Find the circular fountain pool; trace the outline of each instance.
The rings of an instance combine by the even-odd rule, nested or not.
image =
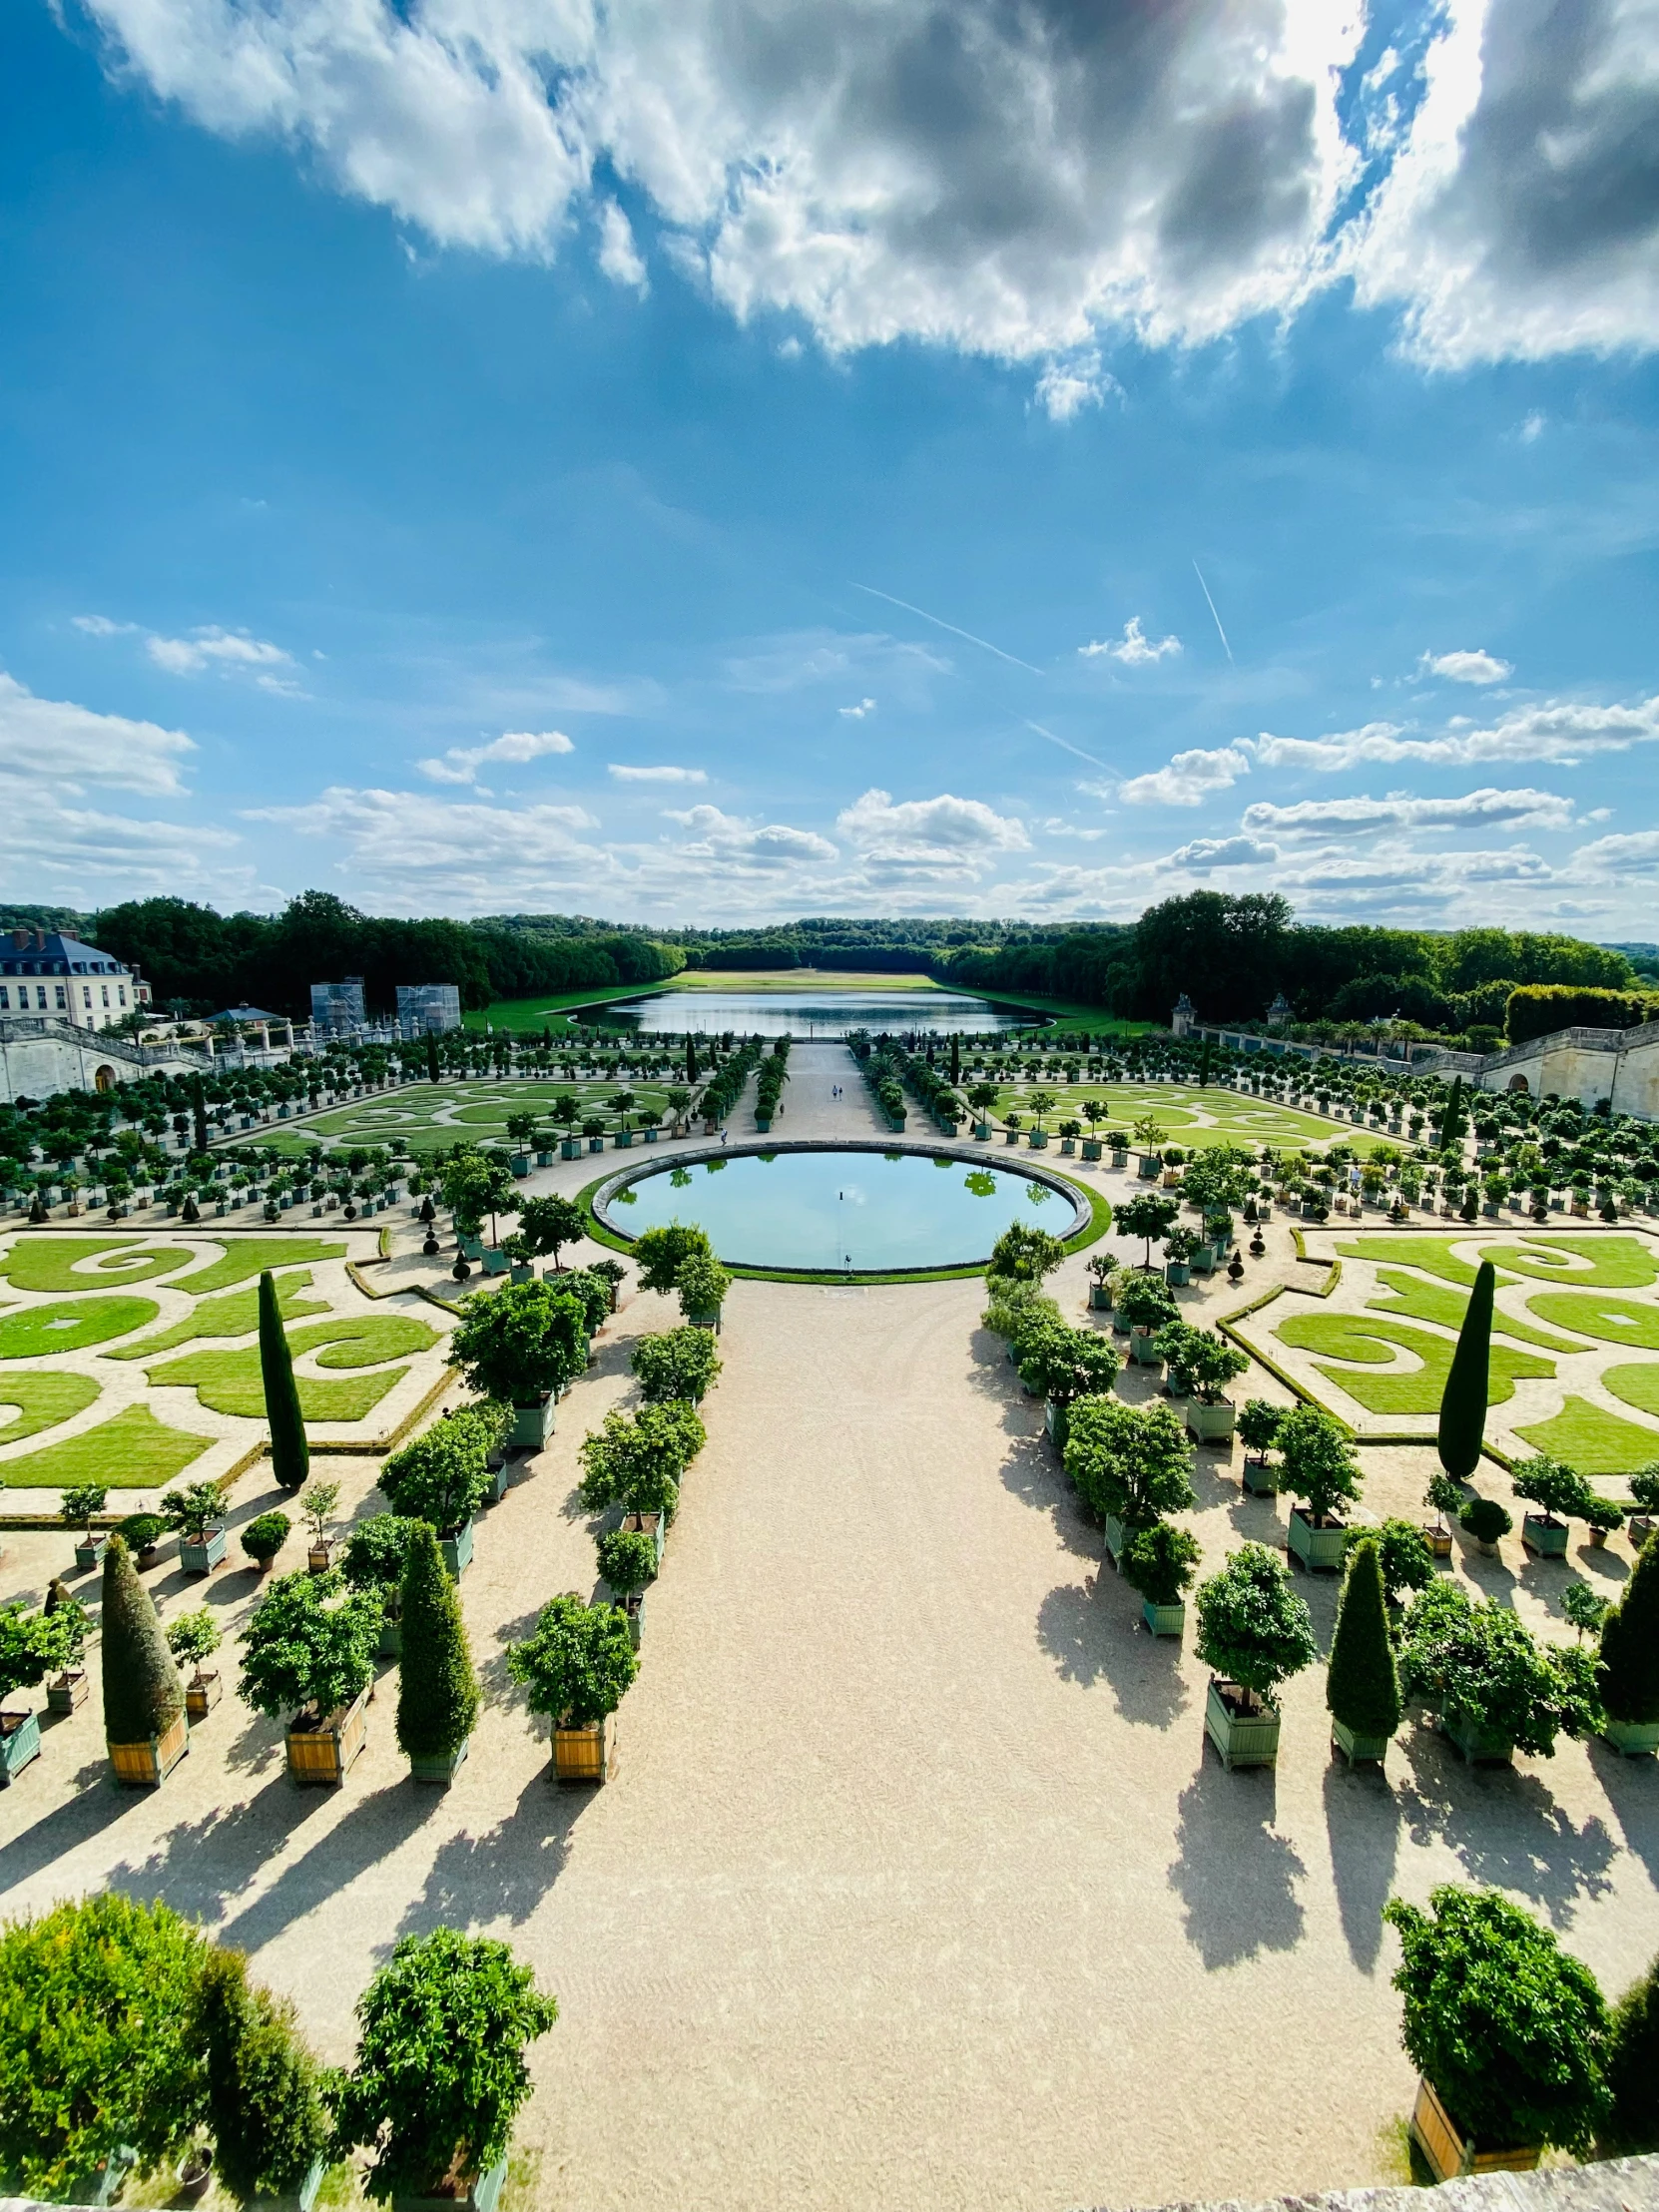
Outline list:
[[[595,1195],[595,1212],[607,1226],[631,1240],[650,1228],[676,1223],[702,1227],[720,1258],[731,1265],[823,1274],[915,1272],[983,1263],[1000,1233],[1018,1219],[1065,1238],[1090,1221],[1087,1195],[1042,1169],[993,1164],[980,1153],[891,1151],[872,1146],[752,1147],[624,1171]]]

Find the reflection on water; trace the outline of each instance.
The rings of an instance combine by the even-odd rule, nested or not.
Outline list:
[[[631,1237],[669,1222],[702,1226],[722,1260],[760,1267],[866,1272],[964,1265],[985,1260],[997,1236],[1035,1202],[1064,1214],[1063,1195],[1021,1173],[918,1152],[818,1151],[735,1155],[659,1170],[628,1187],[629,1212],[615,1224]]]
[[[838,1038],[855,1029],[894,1033],[983,1033],[1031,1026],[1041,1018],[1025,1012],[997,1008],[977,998],[942,990],[784,990],[775,991],[671,990],[582,1012],[582,1020],[624,1027],[641,1034],[696,1032]]]

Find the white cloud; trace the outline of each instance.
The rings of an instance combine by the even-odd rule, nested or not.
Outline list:
[[[671,765],[649,766],[637,766],[608,764],[608,774],[618,782],[684,785],[701,785],[707,782],[707,773],[702,770]]]
[[[633,0],[602,10],[587,0],[412,0],[399,8],[278,0],[251,9],[231,0],[92,0],[119,60],[211,128],[236,137],[263,131],[305,151],[345,191],[389,209],[443,244],[551,259],[600,165],[626,179],[670,229],[663,250],[695,267],[740,319],[769,308],[798,312],[831,349],[916,336],[1011,358],[1059,361],[1048,390],[1064,409],[1100,322],[1132,327],[1158,342],[1196,342],[1302,297],[1354,159],[1337,125],[1338,72],[1356,50],[1360,11],[1259,0],[1180,0],[1149,22],[1138,0],[1105,0],[1087,12],[1050,0],[1012,11],[991,0],[686,0],[673,10]]]
[[[1425,89],[1401,148],[1347,248],[1361,305],[1402,303],[1409,348],[1424,362],[1448,368],[1503,358],[1539,359],[1563,351],[1651,350],[1659,333],[1659,205],[1652,188],[1652,138],[1659,119],[1659,18],[1652,0],[1576,0],[1566,7],[1541,0],[1445,0],[1442,28],[1425,58]]]
[[[1108,394],[1122,389],[1104,368],[1098,352],[1091,348],[1062,360],[1052,360],[1045,364],[1036,386],[1036,397],[1053,422],[1067,423],[1086,407],[1099,406]]]
[[[683,855],[718,860],[739,860],[750,865],[775,869],[839,858],[836,846],[817,833],[779,825],[755,826],[707,804],[683,811],[668,811],[666,818],[693,831],[693,840],[678,848]]]
[[[876,711],[876,700],[866,696],[854,705],[841,707],[836,711],[842,718],[862,720]]]
[[[98,713],[73,703],[40,699],[10,676],[0,673],[0,786],[81,796],[89,786],[121,789],[160,797],[183,793],[181,765],[196,749],[189,736],[151,723]]]
[[[1580,847],[1573,855],[1574,872],[1620,876],[1650,875],[1659,870],[1659,831],[1648,830],[1606,836]]]
[[[174,674],[196,674],[215,663],[249,669],[268,669],[291,666],[291,656],[272,642],[256,639],[244,631],[228,631],[218,626],[207,626],[194,630],[188,638],[172,638],[152,633],[147,638],[146,650],[153,662]]]
[[[606,852],[582,841],[578,833],[598,827],[593,818],[578,806],[524,805],[493,807],[473,801],[447,801],[429,794],[332,787],[308,804],[246,811],[244,819],[283,827],[306,838],[335,839],[344,853],[336,869],[346,882],[366,888],[394,910],[501,911],[503,899],[542,899],[572,881],[589,890],[616,883],[621,872]]]
[[[1282,806],[1262,802],[1246,807],[1241,826],[1247,831],[1283,836],[1312,834],[1349,836],[1390,830],[1433,830],[1459,829],[1474,825],[1559,830],[1573,826],[1573,802],[1550,793],[1528,789],[1505,791],[1488,788],[1450,799],[1422,799],[1399,793],[1378,800],[1363,796]]]
[[[572,740],[560,731],[508,733],[491,742],[472,748],[450,747],[441,758],[427,758],[417,763],[420,773],[433,782],[462,786],[476,785],[479,768],[492,764],[522,765],[546,756],[571,754],[575,749]]]
[[[1513,674],[1513,665],[1480,649],[1451,651],[1437,656],[1424,653],[1419,664],[1419,673],[1435,675],[1450,681],[1475,686],[1483,686],[1501,682]]]
[[[1196,873],[1251,864],[1271,864],[1280,858],[1280,847],[1250,836],[1239,835],[1220,839],[1202,838],[1192,840],[1170,854],[1168,865],[1185,867]]]
[[[600,270],[616,283],[634,289],[643,296],[650,290],[645,265],[637,250],[633,232],[626,215],[615,201],[607,200],[599,208],[600,246],[598,258]]]
[[[950,672],[951,662],[933,647],[895,639],[883,632],[847,633],[819,629],[797,633],[783,633],[757,643],[757,650],[730,657],[724,665],[728,687],[743,693],[782,695],[829,683],[882,681],[908,704],[924,703],[928,678]]]
[[[1132,616],[1127,623],[1120,640],[1092,642],[1078,648],[1079,655],[1086,658],[1107,657],[1131,667],[1154,665],[1166,657],[1181,653],[1181,639],[1171,634],[1156,642],[1145,638],[1140,617]]]
[[[1476,727],[1459,717],[1449,722],[1446,736],[1429,739],[1404,737],[1398,725],[1382,722],[1316,741],[1276,738],[1264,732],[1254,748],[1258,765],[1268,768],[1304,768],[1326,773],[1344,771],[1363,762],[1397,763],[1406,761],[1448,767],[1490,762],[1542,761],[1573,767],[1586,758],[1659,740],[1659,695],[1631,706],[1545,701],[1517,708],[1490,726]]]
[[[1000,816],[983,803],[943,794],[931,800],[894,803],[889,793],[872,787],[839,814],[837,826],[862,854],[890,858],[915,858],[924,864],[941,858],[952,861],[993,851],[1028,848],[1029,838],[1019,821]]]
[[[1227,789],[1250,771],[1249,755],[1241,745],[1211,750],[1196,749],[1177,754],[1164,769],[1126,781],[1117,787],[1117,798],[1131,805],[1197,806],[1216,791]]]
[[[87,635],[103,638],[137,633],[140,626],[133,623],[121,623],[100,615],[79,615],[72,618],[73,626]]]

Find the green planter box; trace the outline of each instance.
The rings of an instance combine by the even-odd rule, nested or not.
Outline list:
[[[1643,1723],[1621,1722],[1609,1719],[1603,1731],[1604,1738],[1615,1750],[1628,1757],[1653,1755],[1659,1752],[1659,1722]]]
[[[469,1739],[464,1739],[453,1753],[446,1755],[420,1756],[410,1755],[411,1778],[417,1782],[446,1786],[468,1756]]]
[[[1132,1363],[1158,1370],[1162,1368],[1163,1361],[1154,1348],[1155,1331],[1134,1326],[1130,1331],[1130,1355]]]
[[[1104,1312],[1111,1310],[1111,1298],[1106,1285],[1098,1281],[1091,1281],[1088,1297],[1089,1310]]]
[[[1168,1261],[1164,1270],[1166,1282],[1172,1287],[1185,1287],[1190,1281],[1190,1262]]]
[[[1107,1513],[1102,1515],[1104,1546],[1106,1555],[1115,1569],[1118,1567],[1126,1536],[1125,1524],[1113,1515]]]
[[[1237,1702],[1244,1696],[1237,1685],[1212,1676],[1208,1689],[1205,1720],[1205,1735],[1214,1743],[1229,1773],[1239,1766],[1275,1766],[1280,1741],[1281,1715],[1265,1708],[1254,1713],[1237,1710]]]
[[[1229,1442],[1234,1432],[1236,1409],[1232,1401],[1225,1398],[1209,1404],[1198,1398],[1187,1401],[1184,1411],[1185,1423],[1190,1434],[1201,1443]]]
[[[1359,1734],[1333,1716],[1332,1729],[1333,1752],[1341,1753],[1350,1763],[1383,1763],[1390,1738],[1383,1736],[1371,1736]]]
[[[560,1156],[562,1160],[568,1161],[580,1158],[582,1153],[581,1140],[573,1137],[568,1137],[561,1140],[560,1147]]]
[[[1121,1171],[1127,1169],[1128,1159],[1127,1148],[1114,1148],[1111,1153],[1110,1164],[1114,1170]]]
[[[1142,1612],[1145,1625],[1155,1637],[1169,1637],[1179,1641],[1183,1636],[1185,1617],[1185,1604],[1180,1601],[1170,1605],[1157,1605],[1148,1599],[1143,1601]]]
[[[0,1786],[7,1786],[42,1751],[38,1715],[30,1713],[0,1713]]]
[[[772,1117],[757,1113],[755,1117],[755,1125],[758,1131],[769,1133],[772,1127]]]
[[[535,1451],[544,1447],[555,1426],[554,1402],[550,1394],[538,1401],[514,1406],[513,1420],[506,1439],[511,1447]]]
[[[1292,1506],[1287,1537],[1287,1550],[1312,1571],[1340,1571],[1345,1554],[1347,1539],[1347,1524],[1339,1522],[1326,1528],[1315,1528],[1299,1506]]]
[[[1102,1148],[1100,1140],[1093,1138],[1085,1138],[1082,1142],[1082,1157],[1085,1162],[1099,1162],[1102,1157]]]
[[[383,1659],[398,1659],[401,1653],[401,1634],[400,1619],[388,1613],[383,1618],[376,1648],[376,1656]]]
[[[1069,1409],[1050,1398],[1045,1401],[1045,1430],[1059,1451],[1064,1451],[1069,1431]]]
[[[1156,1181],[1161,1177],[1163,1170],[1162,1159],[1156,1155],[1143,1155],[1138,1157],[1137,1166],[1137,1175],[1141,1180]]]
[[[522,1152],[516,1152],[509,1155],[509,1170],[516,1179],[528,1176],[531,1166],[530,1155]]]
[[[689,1314],[686,1318],[689,1325],[712,1330],[718,1337],[722,1329],[722,1309],[717,1307],[706,1311]]]
[[[1005,1129],[1005,1145],[1017,1147],[1019,1140],[1019,1133],[1017,1129]]]
[[[977,1141],[988,1141],[991,1135],[991,1127],[988,1121],[980,1120],[974,1124],[973,1135]]]
[[[1523,1545],[1538,1555],[1547,1557],[1564,1556],[1567,1551],[1570,1531],[1567,1523],[1545,1516],[1528,1513],[1523,1516],[1521,1532]]]
[[[228,1546],[227,1531],[222,1527],[208,1529],[200,1542],[180,1538],[179,1550],[181,1565],[186,1573],[207,1574],[226,1558]]]
[[[466,2193],[440,2197],[434,2196],[394,2195],[391,2200],[392,2212],[495,2212],[507,2172],[507,2160],[503,2159],[475,2179]]]
[[[630,1148],[633,1141],[633,1130],[618,1130],[613,1137],[613,1148],[618,1149]]]
[[[469,1518],[451,1535],[440,1535],[440,1549],[452,1579],[458,1580],[473,1557],[473,1523]]]
[[[84,1572],[91,1572],[101,1567],[109,1540],[107,1535],[99,1535],[90,1540],[77,1543],[74,1554],[77,1570]]]
[[[1483,1728],[1475,1719],[1454,1709],[1448,1709],[1440,1717],[1441,1732],[1459,1751],[1467,1763],[1512,1764],[1514,1747],[1511,1741],[1497,1732]]]

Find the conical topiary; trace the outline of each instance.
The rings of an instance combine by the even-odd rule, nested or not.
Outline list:
[[[141,1581],[122,1537],[112,1535],[104,1556],[102,1596],[102,1680],[106,1738],[109,1743],[140,1744],[165,1733],[184,1711],[184,1690],[150,1594]]]
[[[274,1472],[279,1485],[295,1490],[304,1483],[308,1472],[308,1445],[289,1349],[282,1326],[276,1291],[271,1271],[264,1271],[259,1283],[259,1336],[261,1367]]]
[[[434,1531],[428,1523],[417,1520],[408,1539],[401,1584],[401,1647],[396,1732],[401,1749],[413,1759],[448,1759],[458,1751],[475,1725],[480,1699],[455,1586],[446,1569]]]
[[[438,1048],[435,1034],[428,1033],[426,1041],[426,1060],[428,1080],[435,1085],[440,1081],[441,1073]]]
[[[1383,1738],[1391,1736],[1401,1721],[1402,1699],[1387,1624],[1379,1544],[1368,1536],[1353,1548],[1342,1593],[1327,1675],[1327,1704],[1334,1717],[1357,1737]]]
[[[1659,1541],[1650,1536],[1643,1546],[1619,1604],[1608,1613],[1601,1629],[1598,1686],[1608,1716],[1619,1723],[1641,1725],[1659,1721]]]
[[[297,2196],[313,2164],[328,2153],[332,2130],[321,2098],[322,2072],[296,2033],[291,2005],[248,1980],[244,1953],[212,1944],[204,1955],[196,2027],[206,2064],[208,2117],[214,2140],[216,2178],[243,2205],[262,2199]]]
[[[1480,1262],[1442,1393],[1437,1434],[1437,1452],[1446,1473],[1462,1483],[1471,1479],[1479,1462],[1488,1397],[1488,1375],[1495,1278],[1491,1263]]]
[[[1597,2145],[1602,2152],[1626,2156],[1650,2154],[1659,2149],[1659,1963],[1657,1959],[1619,2001],[1610,2020],[1604,2072],[1611,2097],[1611,2111]]]

